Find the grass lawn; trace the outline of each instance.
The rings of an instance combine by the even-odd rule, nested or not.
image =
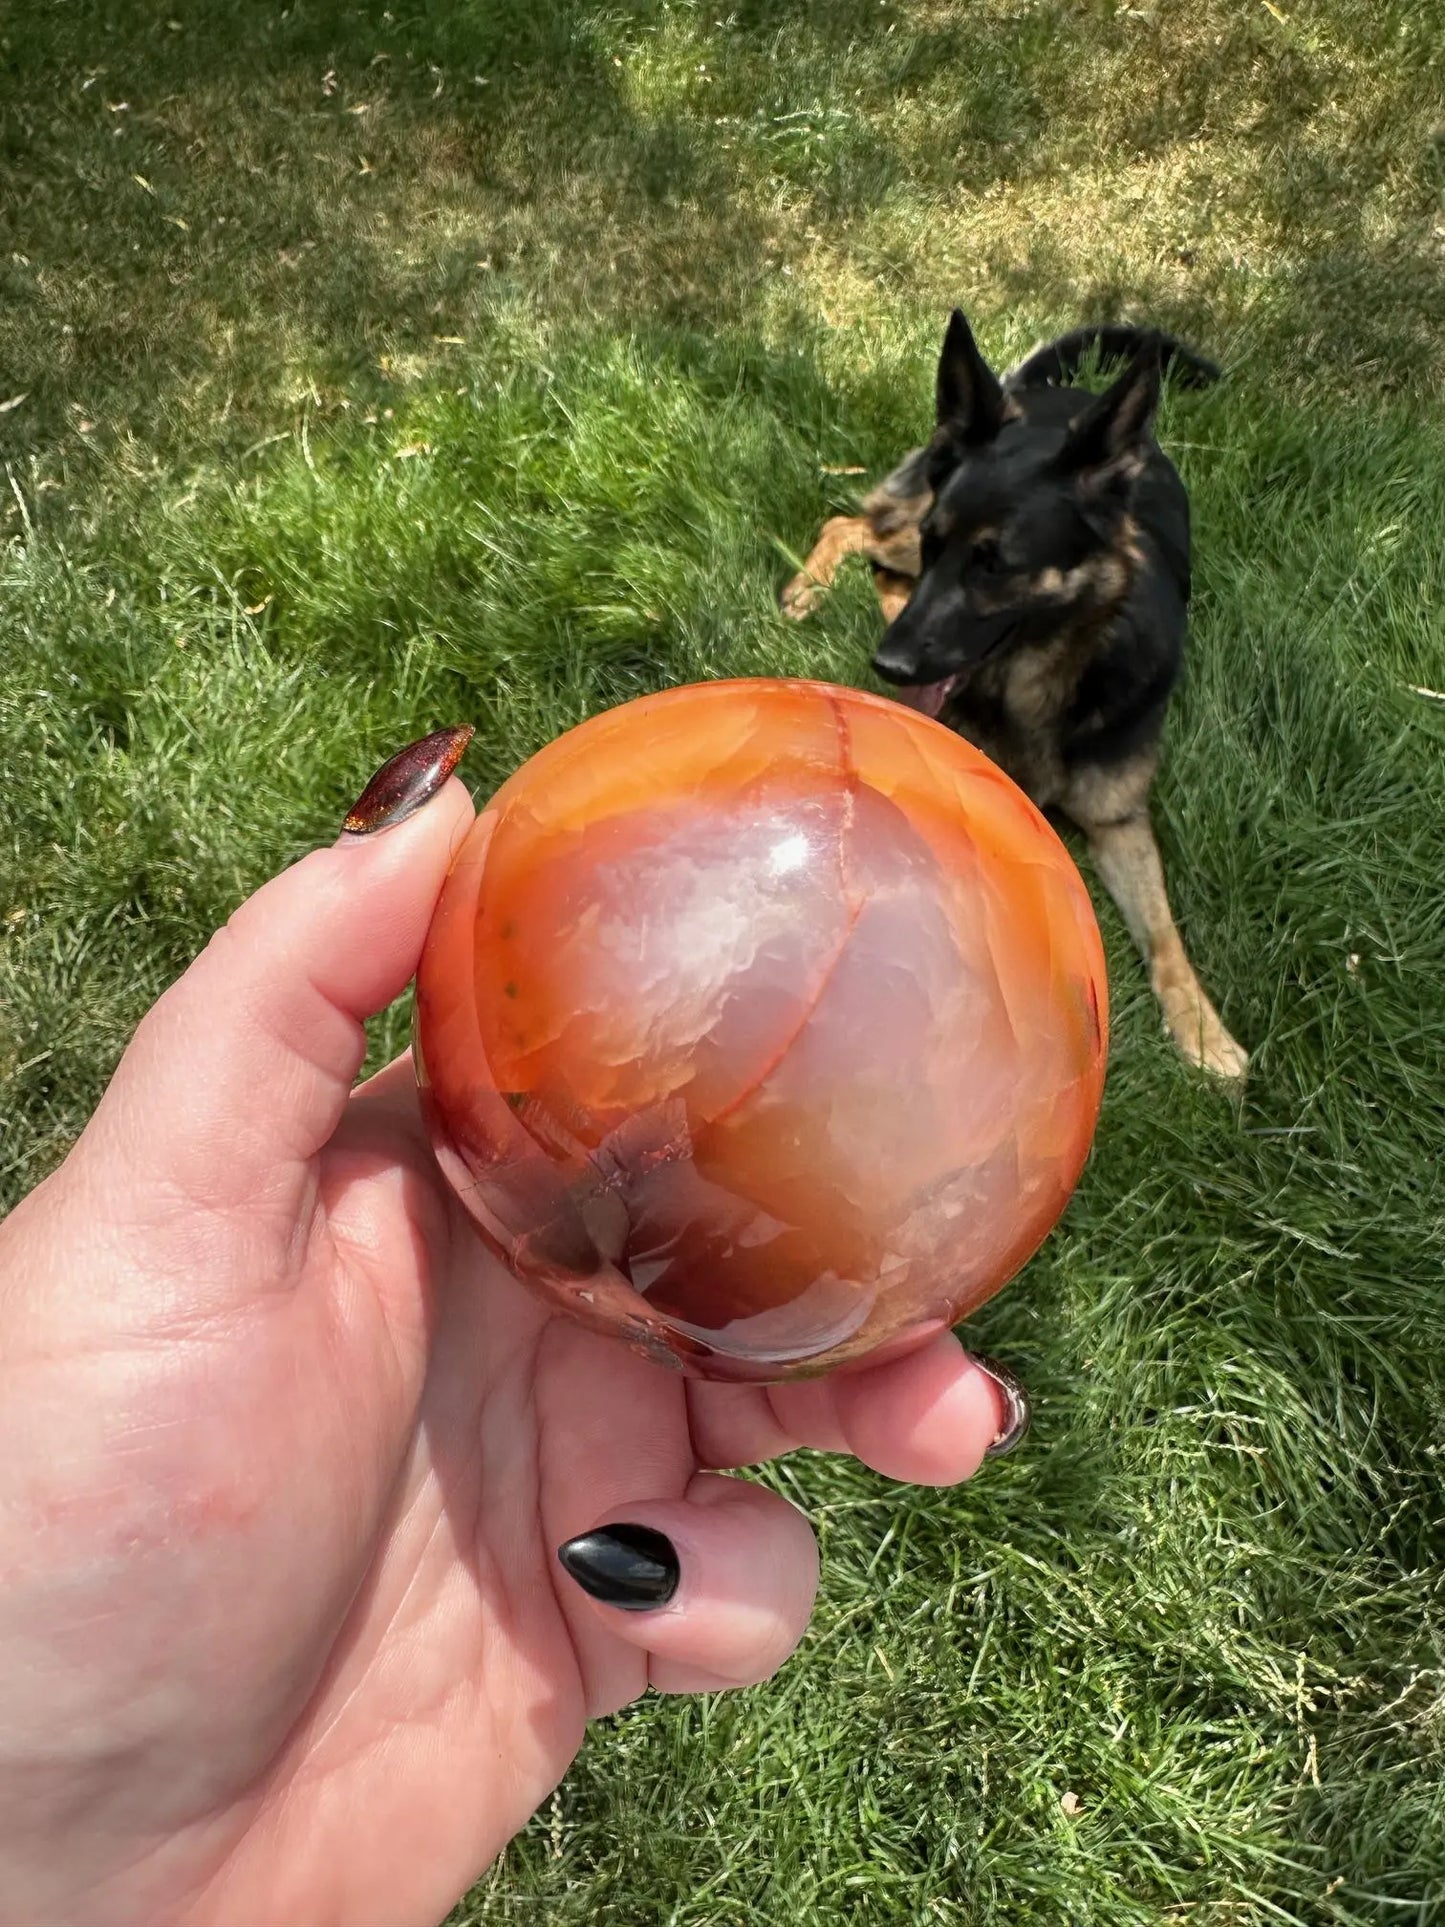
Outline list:
[[[749,0],[292,0],[22,0],[0,14],[0,758],[0,1188],[11,1203],[63,1155],[138,1015],[248,889],[334,829],[374,764],[438,723],[477,722],[464,772],[483,793],[558,730],[603,705],[679,679],[785,670],[863,682],[878,626],[862,571],[801,629],[772,608],[790,554],[923,429],[943,315],[959,299],[998,359],[1079,318],[1162,319],[1230,365],[1221,389],[1169,401],[1164,430],[1194,492],[1198,591],[1189,685],[1173,716],[1156,811],[1177,910],[1199,972],[1254,1064],[1239,1102],[1188,1076],[1170,1052],[1116,916],[1101,902],[1117,1006],[1112,1069],[1097,1151],[1062,1229],[969,1335],[1019,1368],[1037,1396],[1033,1442],[959,1493],[899,1492],[853,1466],[805,1455],[771,1474],[818,1522],[825,1583],[812,1637],[774,1687],[712,1702],[646,1702],[597,1731],[552,1804],[451,1918],[455,1927],[754,1927],[1425,1923],[1445,1920],[1445,1184],[1445,636],[1445,33],[1420,0]],[[375,1026],[378,1056],[404,1039],[401,1011]]]

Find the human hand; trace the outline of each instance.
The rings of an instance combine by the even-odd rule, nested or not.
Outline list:
[[[654,1689],[686,1693],[766,1679],[803,1636],[816,1585],[816,1548],[802,1515],[769,1490],[716,1474],[803,1446],[851,1452],[893,1479],[949,1484],[1022,1434],[1027,1405],[945,1333],[913,1356],[854,1375],[765,1389],[686,1382],[547,1312],[486,1253],[433,1165],[406,1058],[353,1091],[365,1047],[362,1019],[391,1003],[412,975],[448,862],[473,816],[465,789],[448,775],[470,732],[456,731],[405,752],[365,792],[355,834],[309,856],[254,895],[144,1020],[71,1157],[0,1226],[0,1877],[7,1927],[85,1917],[116,1927],[178,1923],[430,1927],[546,1797],[576,1753],[587,1721]]]

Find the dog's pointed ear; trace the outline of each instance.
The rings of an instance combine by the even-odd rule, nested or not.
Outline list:
[[[941,435],[966,447],[978,446],[994,439],[1004,419],[1004,396],[1000,383],[984,359],[963,313],[955,308],[949,322],[937,370],[936,391],[936,422]]]
[[[1158,340],[1149,341],[1110,388],[1096,398],[1072,425],[1064,446],[1056,460],[1056,467],[1101,495],[1127,489],[1144,465],[1159,403],[1161,383],[1161,358]]]

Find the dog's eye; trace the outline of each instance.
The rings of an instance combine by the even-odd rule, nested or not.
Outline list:
[[[998,573],[1004,565],[1000,544],[992,537],[978,539],[970,547],[968,561],[970,570],[984,574]]]

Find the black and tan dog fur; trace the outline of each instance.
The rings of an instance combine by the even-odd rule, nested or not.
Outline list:
[[[1148,965],[1167,1028],[1185,1057],[1222,1077],[1239,1078],[1248,1062],[1199,984],[1173,921],[1148,807],[1167,707],[1182,668],[1190,578],[1189,506],[1183,484],[1152,434],[1163,369],[1196,386],[1217,378],[1218,369],[1168,336],[1122,327],[1084,328],[1042,347],[1000,380],[987,366],[962,315],[954,313],[939,362],[936,432],[865,499],[860,515],[829,520],[803,568],[782,593],[786,613],[805,617],[849,553],[868,557],[888,627],[873,666],[903,699],[958,730],[1008,772],[1042,809],[1058,811],[1085,832],[1094,861]],[[1129,364],[1102,396],[1067,384],[1090,353]]]

